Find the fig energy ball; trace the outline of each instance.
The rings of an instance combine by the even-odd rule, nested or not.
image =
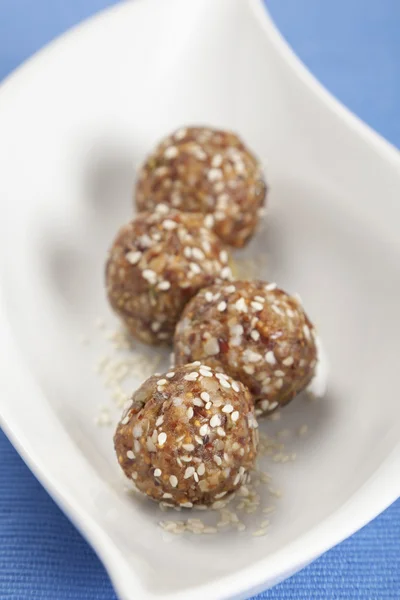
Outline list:
[[[313,377],[317,361],[317,353],[314,328],[297,299],[277,288],[275,284],[258,281],[239,281],[232,283],[214,285],[199,292],[188,304],[177,326],[175,336],[175,360],[178,365],[194,360],[200,360],[214,368],[219,368],[241,382],[249,388],[256,404],[256,415],[272,411],[280,405],[286,404],[309,384]]]
[[[112,307],[122,319],[132,335],[144,342],[152,344],[171,342],[176,324],[186,303],[202,287],[231,278],[231,271],[228,265],[228,254],[217,236],[205,226],[203,215],[170,210],[164,205],[159,205],[154,213],[140,213],[134,220],[121,228],[111,248],[106,267],[106,284],[108,297]]]
[[[255,157],[234,133],[199,127],[189,127],[180,129],[162,141],[148,158],[140,170],[136,190],[136,203],[139,210],[152,210],[159,203],[164,203],[180,210],[207,214],[207,223],[213,226],[218,236],[226,243],[235,247],[243,247],[254,233],[265,198],[266,188],[259,163]]]
[[[226,502],[227,496],[247,481],[249,471],[254,466],[258,437],[257,427],[252,400],[249,391],[241,384],[224,374],[215,371],[199,362],[176,368],[165,374],[151,377],[134,393],[118,425],[114,438],[115,448],[118,460],[126,476],[133,480],[137,489],[153,499],[165,503],[189,508],[196,505],[218,507]]]

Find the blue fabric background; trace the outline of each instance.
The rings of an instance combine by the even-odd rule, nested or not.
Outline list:
[[[267,0],[267,4],[278,25],[295,50],[318,78],[351,109],[394,144],[400,147],[400,0],[392,0]],[[0,600],[114,600],[115,596],[104,569],[90,548],[52,501],[21,460],[0,430]],[[270,600],[400,600],[400,500],[376,520],[354,536],[287,581],[258,597]],[[0,0],[0,80],[29,56],[48,41],[82,19],[111,4],[112,0]]]

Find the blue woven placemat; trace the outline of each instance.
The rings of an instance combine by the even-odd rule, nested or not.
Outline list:
[[[320,0],[267,0],[271,13],[295,50],[322,82],[355,112],[396,145],[400,147],[400,0],[338,0],[331,2]],[[104,569],[91,549],[50,498],[0,431],[0,600],[114,600],[115,596]],[[400,500],[371,524],[295,576],[258,597],[273,600],[400,600]],[[107,0],[0,0],[0,80],[42,45],[75,23],[113,2]]]

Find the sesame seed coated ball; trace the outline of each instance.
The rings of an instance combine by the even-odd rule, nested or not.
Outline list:
[[[246,483],[249,471],[253,468],[257,450],[258,434],[252,399],[248,390],[242,385],[223,373],[219,373],[199,362],[178,367],[166,374],[151,377],[135,392],[125,408],[114,437],[115,448],[118,460],[126,476],[133,480],[137,489],[153,499],[171,505],[190,507],[197,505],[218,507],[224,503],[230,494]]]
[[[187,301],[203,287],[213,283],[231,279],[231,271],[228,265],[228,254],[218,237],[205,226],[203,215],[170,210],[164,205],[159,205],[154,213],[141,213],[132,221],[121,228],[111,248],[106,266],[106,284],[108,297],[112,307],[121,318],[133,336],[146,343],[155,344],[171,342],[176,324]]]
[[[193,360],[200,360],[214,368],[219,368],[247,386],[252,394],[256,405],[256,415],[273,411],[280,405],[285,405],[308,385],[313,378],[317,361],[317,352],[314,328],[296,297],[290,296],[273,284],[260,281],[239,281],[231,283],[214,285],[199,292],[187,305],[177,326],[175,336],[175,358],[177,366]]]
[[[208,223],[226,244],[236,247],[243,247],[253,235],[265,200],[266,188],[259,163],[235,133],[199,127],[181,128],[163,140],[146,160],[139,173],[135,194],[138,210],[151,210],[159,203],[164,203],[181,210],[206,214]]]

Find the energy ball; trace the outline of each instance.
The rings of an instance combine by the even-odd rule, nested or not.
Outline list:
[[[132,479],[137,489],[153,499],[170,505],[183,507],[210,506],[217,508],[226,502],[228,495],[246,483],[249,471],[253,468],[256,456],[258,437],[257,427],[252,400],[249,392],[243,385],[199,362],[178,367],[162,375],[149,377],[133,395],[125,409],[114,436],[115,450],[120,464],[126,476]]]
[[[135,196],[138,210],[151,210],[160,203],[164,203],[180,210],[206,214],[207,223],[212,226],[219,237],[227,244],[239,248],[244,246],[253,235],[264,203],[267,189],[262,174],[259,162],[243,143],[238,136],[230,132],[201,127],[181,128],[162,141],[147,159],[139,173]]]
[[[218,237],[204,225],[204,215],[170,210],[164,205],[159,205],[154,213],[140,213],[134,220],[121,228],[111,248],[106,266],[106,284],[108,297],[112,307],[121,318],[132,335],[145,343],[158,344],[172,341],[175,326],[187,301],[204,286],[231,279],[231,271],[228,265],[228,254]]]
[[[227,284],[218,284],[202,290],[189,302],[177,326],[175,336],[175,358],[177,366],[197,359],[214,368],[219,368],[249,388],[256,404],[256,415],[270,412],[287,403],[307,386],[313,378],[317,362],[317,351],[314,328],[296,297],[290,296],[274,284],[261,281],[239,281]]]

